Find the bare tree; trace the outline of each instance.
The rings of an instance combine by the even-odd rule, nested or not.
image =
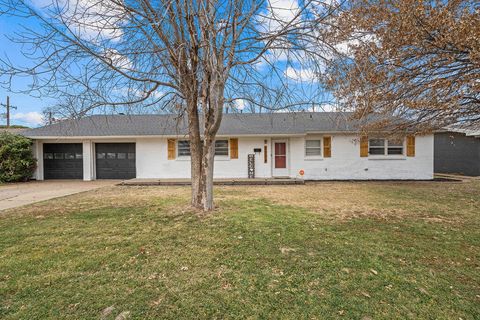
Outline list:
[[[328,30],[331,41],[343,56],[337,59],[330,70],[329,87],[343,104],[345,109],[354,111],[357,118],[376,117],[379,125],[391,125],[397,129],[408,129],[416,131],[427,131],[454,123],[480,123],[480,8],[477,1],[465,0],[446,1],[388,0],[384,1],[370,0],[352,0],[347,4],[334,20],[335,27]],[[397,119],[395,123],[390,123],[393,118]]]
[[[30,67],[19,67],[6,58],[1,61],[0,69],[6,76],[4,85],[11,87],[16,76],[29,75],[34,80],[28,91],[57,98],[63,116],[80,117],[100,109],[128,110],[132,107],[155,108],[187,117],[191,152],[192,205],[207,211],[213,209],[213,185],[214,141],[226,107],[233,109],[246,105],[251,111],[284,109],[295,110],[318,105],[322,87],[318,79],[323,70],[326,48],[316,30],[321,29],[322,22],[339,6],[316,0],[297,1],[279,0],[266,1],[220,0],[53,0],[42,5],[20,0],[0,0],[1,13],[36,20],[36,27],[26,27],[10,38],[23,45],[23,54],[34,62]]]

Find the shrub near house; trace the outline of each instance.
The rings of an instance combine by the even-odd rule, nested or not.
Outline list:
[[[26,181],[31,178],[36,167],[36,161],[33,156],[32,149],[32,140],[22,136],[5,132],[0,134],[0,182],[9,182]]]

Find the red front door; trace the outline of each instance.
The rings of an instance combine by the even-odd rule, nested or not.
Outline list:
[[[275,156],[274,154],[275,161],[274,161],[276,170],[277,169],[286,168],[286,143],[284,142],[275,142]]]

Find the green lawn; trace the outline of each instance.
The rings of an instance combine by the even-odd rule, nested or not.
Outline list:
[[[406,319],[480,319],[480,180],[461,183],[433,182],[403,183],[321,183],[302,186],[216,187],[217,211],[206,217],[200,217],[188,207],[189,189],[184,187],[111,187],[8,211],[0,217],[0,319],[100,319],[113,319],[123,312],[130,319],[228,318],[271,319]]]

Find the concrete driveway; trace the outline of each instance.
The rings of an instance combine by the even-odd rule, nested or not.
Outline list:
[[[70,180],[52,180],[48,181],[35,181],[24,183],[19,183],[0,185],[0,211],[42,201],[78,193],[116,184],[120,182],[120,180],[102,180],[92,181]]]

